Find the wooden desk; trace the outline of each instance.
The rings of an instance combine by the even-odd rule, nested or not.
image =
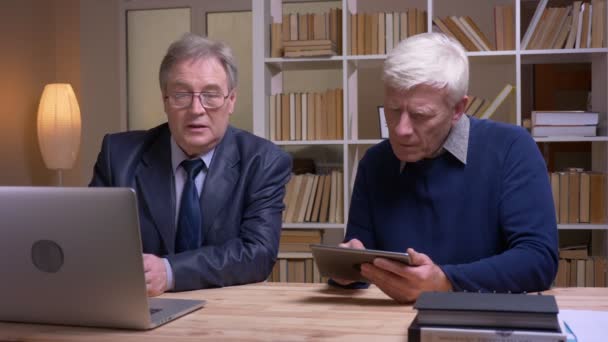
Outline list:
[[[167,297],[204,299],[208,301],[206,307],[151,331],[140,332],[117,330],[44,325],[0,323],[0,341],[179,341],[183,340],[192,341],[206,340],[217,341],[300,341],[304,340],[343,341],[404,341],[407,335],[407,329],[415,314],[411,306],[397,304],[376,288],[365,290],[337,290],[321,284],[294,284],[262,283],[241,286],[163,295]],[[556,296],[560,308],[598,310],[608,310],[608,288],[562,288],[546,292]]]

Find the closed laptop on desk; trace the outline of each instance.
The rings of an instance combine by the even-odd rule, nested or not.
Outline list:
[[[203,306],[204,301],[171,299],[147,298],[143,266],[136,197],[133,190],[125,188],[61,188],[39,187],[0,187],[0,217],[2,221],[0,233],[0,321],[26,322],[140,329],[147,329],[155,327]]]

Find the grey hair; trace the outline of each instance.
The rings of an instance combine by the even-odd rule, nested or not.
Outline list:
[[[159,73],[159,79],[161,90],[165,93],[168,80],[168,76],[171,69],[174,65],[186,60],[198,60],[210,58],[215,58],[221,63],[226,73],[228,81],[229,92],[237,87],[238,73],[235,59],[229,46],[223,42],[211,40],[192,33],[186,33],[181,38],[170,45],[161,63]]]
[[[446,88],[448,96],[449,105],[454,105],[465,96],[468,90],[469,76],[469,63],[464,49],[461,44],[452,38],[440,33],[423,33],[411,37],[400,42],[389,54],[384,63],[382,79],[387,86],[399,90],[406,91],[415,86],[423,84],[439,89]]]

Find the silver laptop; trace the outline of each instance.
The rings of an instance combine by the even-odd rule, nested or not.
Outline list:
[[[23,322],[137,329],[151,329],[202,307],[205,301],[175,299],[147,298],[143,264],[136,196],[133,190],[126,188],[71,188],[49,187],[0,187],[0,321]]]

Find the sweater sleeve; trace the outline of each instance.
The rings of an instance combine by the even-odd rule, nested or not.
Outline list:
[[[376,244],[372,230],[373,226],[372,212],[370,204],[370,191],[368,181],[366,176],[369,159],[367,153],[359,164],[351,198],[346,234],[344,240],[345,243],[354,238],[358,239],[362,242],[366,249],[377,249]]]
[[[544,161],[533,139],[522,129],[516,138],[506,151],[503,164],[499,171],[501,175],[500,194],[498,206],[498,223],[503,233],[506,249],[500,254],[467,264],[441,266],[446,275],[450,280],[455,290],[511,292],[528,292],[544,290],[549,288],[556,275],[558,260],[558,234],[555,213],[547,171]]]

